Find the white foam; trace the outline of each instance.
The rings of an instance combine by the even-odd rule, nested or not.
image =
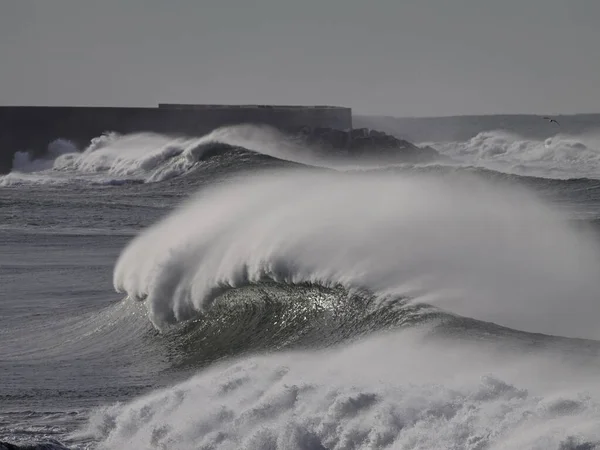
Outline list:
[[[309,282],[369,289],[379,295],[408,295],[465,315],[530,331],[573,336],[598,336],[600,252],[595,242],[588,236],[574,232],[564,218],[523,189],[496,186],[477,179],[439,179],[429,176],[387,176],[380,174],[358,175],[285,171],[281,173],[256,175],[206,190],[164,220],[142,232],[122,253],[114,270],[114,288],[136,299],[145,299],[152,320],[158,328],[175,321],[187,319],[208,308],[219,288],[236,286],[269,278],[288,283]]]
[[[76,173],[99,174],[108,174],[117,179],[136,179],[148,182],[161,181],[185,172],[190,169],[193,162],[178,157],[191,147],[198,145],[199,138],[171,138],[155,134],[144,133],[123,136],[112,134],[96,139],[82,154],[74,154],[62,155],[55,160],[53,169],[59,171],[67,171]]]
[[[344,348],[315,353],[290,353],[250,358],[214,367],[170,388],[154,392],[127,404],[119,404],[99,409],[93,416],[87,429],[76,436],[100,441],[99,449],[129,448],[211,449],[449,449],[576,449],[578,444],[599,442],[600,398],[596,381],[599,368],[587,369],[565,365],[558,359],[539,355],[521,359],[483,349],[422,341],[418,335],[403,332],[370,339]]]
[[[251,125],[240,125],[219,128],[201,137],[171,137],[153,133],[140,133],[125,135],[110,133],[94,138],[84,152],[79,152],[69,141],[59,140],[50,144],[48,154],[41,158],[32,160],[28,152],[16,152],[13,162],[13,171],[8,175],[0,177],[0,185],[37,184],[93,183],[110,184],[133,180],[148,183],[162,181],[182,175],[195,167],[211,144],[220,143],[235,147],[240,147],[277,158],[307,164],[326,164],[325,159],[307,147],[294,142],[272,127]]]
[[[542,141],[527,139],[509,132],[499,130],[479,133],[468,141],[460,142],[436,143],[426,143],[422,145],[430,145],[441,153],[465,164],[514,174],[535,176],[562,179],[585,177],[600,179],[600,133],[590,133],[574,136],[563,134],[559,134]]]

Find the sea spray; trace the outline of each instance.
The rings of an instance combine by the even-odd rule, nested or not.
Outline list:
[[[166,218],[140,234],[122,253],[114,270],[114,287],[132,298],[144,300],[154,324],[158,327],[190,318],[207,309],[221,290],[267,279],[285,283],[309,283],[365,289],[381,297],[407,296],[463,315],[529,331],[585,337],[598,336],[596,321],[600,308],[597,298],[600,268],[598,245],[582,230],[575,232],[563,217],[527,191],[484,182],[477,178],[445,178],[368,174],[313,173],[290,171],[245,177],[204,191]]]
[[[164,181],[185,174],[194,168],[206,155],[236,147],[249,151],[279,159],[303,164],[333,167],[334,163],[324,154],[294,140],[272,127],[252,125],[238,125],[219,128],[201,137],[178,137],[162,135],[155,133],[137,133],[122,135],[113,132],[104,134],[93,139],[85,150],[80,152],[66,141],[60,140],[50,145],[47,155],[36,159],[26,152],[16,152],[13,164],[13,172],[0,178],[0,185],[39,184],[60,185],[72,182],[84,182],[98,184],[117,184],[121,181],[138,181],[148,183]]]
[[[53,167],[55,160],[63,155],[74,154],[78,153],[77,147],[70,141],[62,139],[58,139],[48,144],[48,152],[43,157],[35,158],[30,152],[24,151],[20,151],[16,152],[13,158],[13,170],[17,172],[27,173],[43,171]]]

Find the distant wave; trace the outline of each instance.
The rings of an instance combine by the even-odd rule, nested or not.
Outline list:
[[[600,133],[577,136],[557,135],[542,141],[529,140],[502,130],[483,132],[465,142],[428,142],[420,144],[431,146],[449,159],[422,164],[357,163],[307,145],[268,126],[240,125],[220,128],[202,137],[172,137],[149,133],[125,135],[110,133],[95,138],[85,150],[80,152],[68,141],[58,140],[50,144],[47,155],[33,160],[27,152],[17,152],[14,157],[12,173],[0,177],[0,186],[29,185],[62,185],[69,184],[116,185],[159,182],[182,176],[199,167],[203,161],[213,156],[224,155],[236,149],[259,155],[309,166],[343,170],[382,170],[395,167],[407,169],[432,167],[453,167],[459,169],[479,169],[516,176],[563,180],[572,179],[600,179]]]
[[[114,288],[146,303],[152,321],[158,327],[197,316],[209,309],[214,299],[227,289],[268,280],[285,283],[311,283],[326,286],[342,285],[349,289],[366,289],[381,298],[409,297],[464,315],[530,331],[586,337],[596,332],[600,262],[594,241],[574,230],[563,217],[524,190],[484,183],[479,179],[445,180],[424,176],[386,176],[381,174],[287,173],[254,176],[201,191],[200,195],[164,220],[141,233],[121,254],[114,272]]]
[[[50,439],[45,442],[38,444],[25,444],[21,445],[12,443],[4,442],[0,442],[0,450],[69,450],[68,448],[63,446],[60,442]]]
[[[503,130],[495,130],[480,133],[467,141],[453,142],[428,142],[421,145],[430,145],[444,155],[448,156],[458,162],[491,170],[519,175],[559,179],[581,178],[600,179],[600,132],[574,136],[559,134],[544,140],[531,140]]]
[[[126,183],[150,183],[163,181],[183,175],[196,167],[203,158],[238,148],[279,159],[309,165],[329,165],[326,157],[284,135],[270,126],[240,125],[220,128],[202,137],[170,137],[152,133],[142,133],[126,135],[108,133],[94,139],[84,151],[78,152],[74,145],[67,141],[59,140],[51,144],[47,154],[33,161],[27,152],[16,152],[13,163],[13,172],[0,178],[0,186],[28,184],[53,185],[76,183],[108,185],[116,185]]]
[[[189,171],[196,161],[188,156],[189,154],[198,155],[197,147],[203,144],[202,138],[172,138],[155,134],[146,133],[123,136],[115,133],[108,133],[92,140],[90,145],[83,152],[79,152],[72,146],[56,154],[51,153],[39,159],[30,160],[27,153],[16,153],[13,165],[13,172],[0,178],[0,184],[5,185],[31,184],[54,185],[77,183],[115,185],[131,182],[152,182],[165,180]]]

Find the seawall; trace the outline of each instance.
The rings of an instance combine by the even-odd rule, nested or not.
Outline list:
[[[342,130],[352,129],[352,113],[350,108],[330,106],[281,106],[259,105],[209,105],[161,104],[154,108],[79,107],[0,106],[0,174],[11,171],[14,154],[18,151],[28,151],[36,155],[46,153],[48,144],[59,138],[71,140],[80,148],[84,148],[92,138],[96,137],[107,131],[117,132],[122,134],[140,132],[153,132],[170,135],[200,136],[222,126],[241,124],[266,124],[285,131],[297,129],[304,126],[312,128],[332,128]]]

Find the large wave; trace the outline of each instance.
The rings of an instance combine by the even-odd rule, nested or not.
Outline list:
[[[206,155],[229,148],[240,148],[279,159],[310,165],[331,165],[326,156],[268,126],[246,125],[240,125],[219,128],[208,134],[200,137],[173,137],[152,133],[140,133],[125,135],[114,133],[108,133],[93,139],[88,147],[80,153],[73,144],[64,140],[58,140],[50,145],[47,154],[40,158],[32,159],[28,152],[16,152],[13,163],[13,170],[10,174],[0,177],[0,185],[39,184],[64,184],[76,182],[102,184],[117,184],[127,181],[134,181],[148,183],[163,181],[186,173],[195,167]]]
[[[114,270],[115,289],[146,303],[152,321],[158,328],[201,314],[224,289],[268,279],[288,283],[307,283],[365,289],[382,298],[408,296],[461,314],[531,331],[587,337],[597,335],[598,293],[600,267],[598,246],[583,231],[575,232],[564,218],[525,190],[503,187],[473,179],[441,179],[425,176],[386,176],[379,174],[310,173],[288,172],[255,175],[205,190],[167,218],[141,233],[122,253]]]
[[[600,132],[591,132],[575,136],[564,134],[558,134],[544,140],[532,140],[510,132],[501,130],[480,133],[466,141],[434,143],[426,143],[422,145],[430,145],[443,154],[450,157],[456,161],[475,166],[513,174],[562,179],[575,178],[583,178],[600,179]]]
[[[171,138],[155,134],[136,134],[122,136],[116,133],[107,133],[92,140],[90,144],[82,153],[72,144],[64,145],[61,152],[50,152],[42,157],[34,159],[26,152],[16,152],[14,159],[12,172],[0,178],[0,184],[5,186],[26,184],[55,185],[74,183],[86,183],[109,184],[135,180],[142,181],[152,181],[164,179],[181,173],[190,168],[191,162],[179,157],[184,151],[197,144],[198,139]]]

